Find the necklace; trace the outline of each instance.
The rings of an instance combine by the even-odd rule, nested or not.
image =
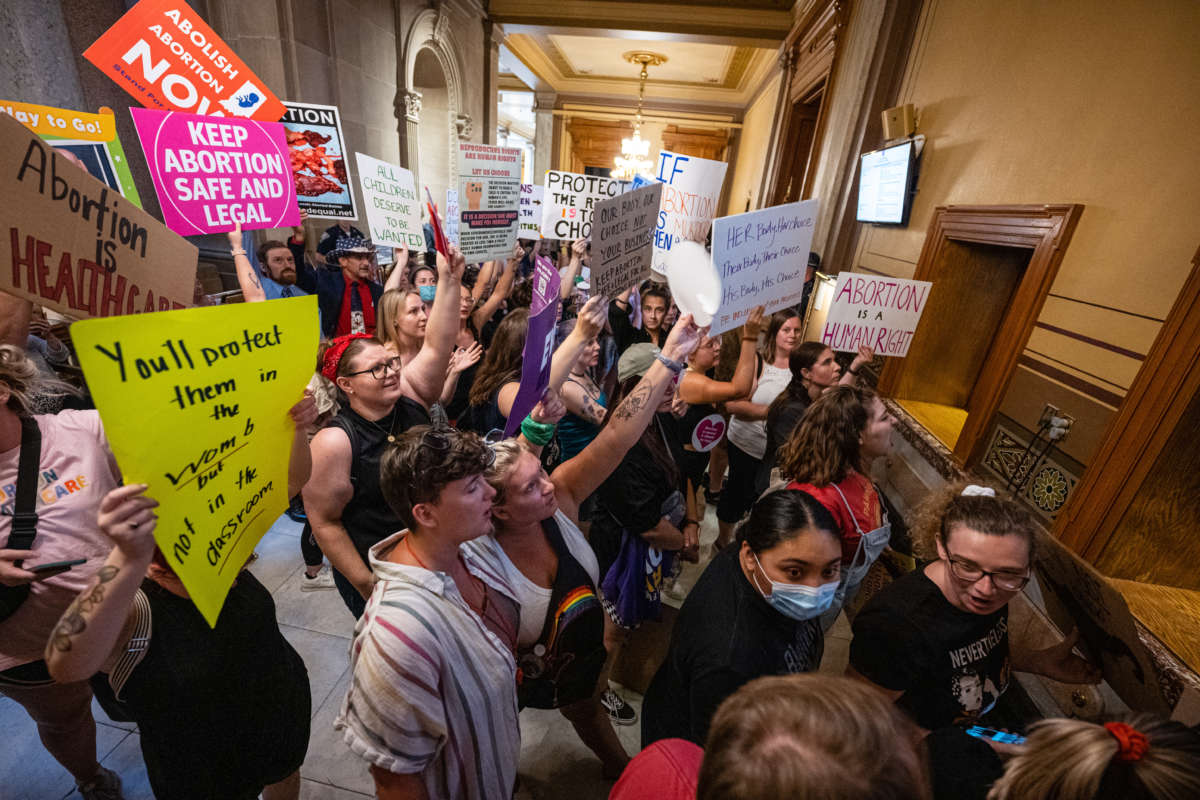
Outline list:
[[[500,615],[488,615],[489,603],[489,592],[487,584],[469,571],[463,563],[464,570],[473,583],[473,587],[477,585],[482,595],[482,605],[477,607],[460,590],[459,595],[469,608],[476,613],[485,626],[490,629],[504,641],[509,650],[515,654],[515,649],[517,637],[515,627],[507,624]],[[423,569],[430,570],[411,546],[411,541],[407,535],[403,541],[409,553]]]
[[[391,415],[392,418],[389,427],[385,429],[384,427],[360,414],[358,415],[385,435],[388,443],[396,443],[395,428],[396,421],[398,417],[397,410],[394,406]]]

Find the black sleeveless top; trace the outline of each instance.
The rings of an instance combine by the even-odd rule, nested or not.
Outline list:
[[[682,417],[674,419],[674,428],[682,449],[679,465],[686,478],[691,481],[694,490],[701,486],[704,471],[708,468],[711,450],[716,447],[724,436],[727,426],[727,421],[718,411],[714,404],[702,404],[690,405]]]
[[[196,800],[256,798],[264,786],[280,781],[299,768],[307,751],[312,699],[305,664],[280,631],[271,594],[249,571],[242,571],[230,591],[214,628],[210,628],[190,599],[177,596],[147,578],[141,585],[151,607],[152,635],[145,657],[133,671],[122,689],[123,702],[139,726],[141,747],[154,796],[174,800]]]
[[[557,555],[558,565],[541,635],[535,644],[518,652],[517,661],[522,676],[518,688],[519,706],[545,709],[558,708],[592,696],[606,658],[606,651],[603,640],[604,612],[598,598],[597,590],[586,570],[573,556],[564,540],[554,516],[541,522],[547,539]]]
[[[326,427],[337,427],[343,430],[350,440],[352,453],[351,476],[353,495],[342,511],[341,520],[351,540],[364,563],[368,563],[368,550],[376,543],[406,526],[392,510],[382,495],[380,485],[380,460],[390,431],[398,435],[413,426],[430,423],[429,413],[419,402],[402,395],[390,414],[372,423],[347,406],[328,422]]]

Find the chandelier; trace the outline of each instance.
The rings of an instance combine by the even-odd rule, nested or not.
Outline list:
[[[623,54],[623,58],[630,63],[641,65],[637,110],[635,116],[633,136],[622,140],[621,154],[614,159],[615,167],[611,173],[612,177],[628,181],[639,174],[651,174],[655,163],[649,159],[650,142],[642,138],[640,134],[645,87],[648,74],[647,67],[660,65],[668,61],[665,56],[650,52],[632,51]]]

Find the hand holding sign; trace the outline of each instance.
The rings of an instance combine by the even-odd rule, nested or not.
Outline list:
[[[132,560],[149,560],[155,548],[154,532],[158,518],[154,511],[159,505],[157,501],[145,495],[147,484],[132,484],[119,487],[107,493],[100,503],[97,522],[98,526],[117,548]]]

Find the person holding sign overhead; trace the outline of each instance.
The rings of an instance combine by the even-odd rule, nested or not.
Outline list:
[[[365,333],[335,339],[322,357],[321,373],[339,388],[341,411],[312,440],[313,477],[303,488],[305,509],[320,547],[333,566],[334,581],[344,602],[357,619],[361,615],[373,586],[367,556],[370,547],[403,526],[386,504],[379,486],[379,461],[385,448],[411,426],[429,422],[429,409],[441,396],[457,332],[461,280],[466,264],[458,249],[450,245],[450,258],[438,257],[439,291],[430,312],[424,344],[410,363],[401,366],[399,357]]]

